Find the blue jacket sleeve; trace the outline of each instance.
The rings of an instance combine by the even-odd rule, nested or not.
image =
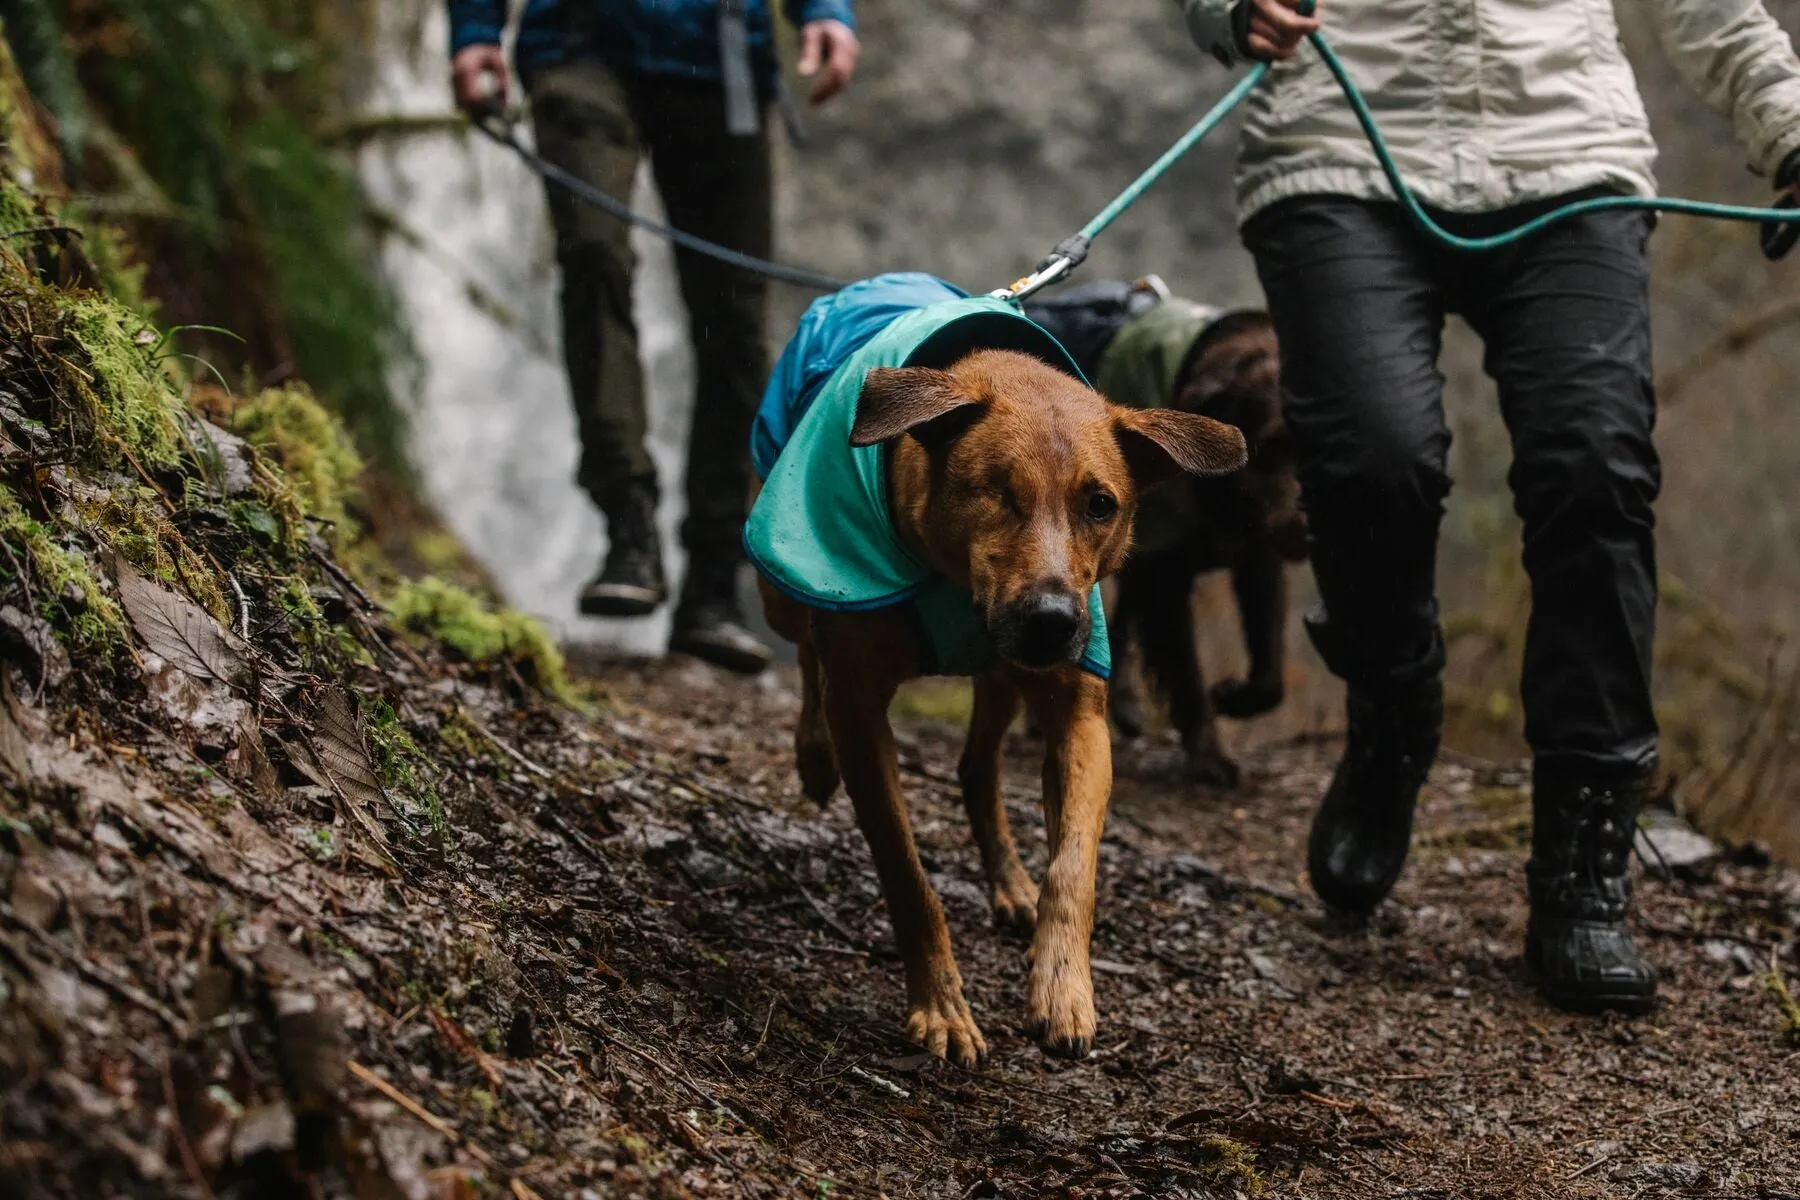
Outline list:
[[[840,22],[854,30],[856,26],[852,0],[786,0],[785,11],[788,20],[798,28],[815,21],[832,20]]]
[[[500,43],[506,16],[504,0],[447,0],[450,29],[450,51],[452,56],[469,45]]]

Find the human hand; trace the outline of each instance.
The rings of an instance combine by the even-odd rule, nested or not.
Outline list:
[[[1772,222],[1760,226],[1760,239],[1762,252],[1769,261],[1777,261],[1785,257],[1800,239],[1800,223]],[[1779,195],[1773,207],[1784,209],[1800,208],[1800,149],[1789,154],[1776,173],[1775,182]]]
[[[1309,15],[1302,16],[1298,10],[1303,0],[1239,0],[1244,7],[1240,37],[1243,49],[1253,58],[1266,61],[1284,61],[1294,57],[1302,40],[1320,28],[1316,1]]]
[[[509,87],[507,62],[503,48],[497,44],[471,44],[456,53],[452,62],[452,85],[456,105],[472,117],[478,117],[486,112],[504,111]]]
[[[816,78],[810,94],[810,102],[814,105],[821,105],[845,89],[851,81],[860,52],[860,43],[854,31],[842,22],[834,20],[818,20],[806,23],[801,30],[802,48],[797,68],[801,77]]]

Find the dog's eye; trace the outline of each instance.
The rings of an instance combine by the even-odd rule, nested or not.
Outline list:
[[[1104,491],[1095,491],[1089,496],[1087,510],[1089,518],[1096,521],[1107,521],[1117,513],[1118,503],[1114,496]]]

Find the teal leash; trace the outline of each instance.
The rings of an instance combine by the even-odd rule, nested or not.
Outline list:
[[[1337,81],[1402,208],[1422,232],[1450,248],[1467,252],[1484,252],[1518,244],[1553,224],[1588,213],[1610,210],[1659,211],[1787,228],[1790,234],[1800,226],[1800,211],[1793,207],[1753,207],[1683,199],[1634,196],[1605,196],[1567,203],[1502,233],[1471,238],[1450,232],[1432,218],[1403,177],[1363,95],[1322,33],[1317,31],[1308,37]],[[989,295],[1015,303],[1066,278],[1086,259],[1090,243],[1149,190],[1180,159],[1221,124],[1243,102],[1268,72],[1268,63],[1258,62],[1225,96],[1075,235],[1058,244],[1029,274]],[[1301,5],[1302,15],[1310,15],[1312,4]],[[1771,242],[1765,237],[1765,253]]]
[[[1308,37],[1334,76],[1377,157],[1378,163],[1410,219],[1425,233],[1449,247],[1460,251],[1479,252],[1510,247],[1561,221],[1598,211],[1627,210],[1668,212],[1714,219],[1764,224],[1800,222],[1800,212],[1790,208],[1744,206],[1684,199],[1635,196],[1606,196],[1568,203],[1501,233],[1480,237],[1458,236],[1435,221],[1403,179],[1394,158],[1360,89],[1350,78],[1341,60],[1320,32]],[[1260,79],[1260,70],[1251,73]]]

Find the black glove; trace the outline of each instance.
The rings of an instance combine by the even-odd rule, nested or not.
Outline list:
[[[1800,219],[1794,222],[1769,222],[1761,226],[1760,240],[1763,254],[1770,261],[1777,261],[1785,257],[1800,240]],[[1797,208],[1797,202],[1792,192],[1793,185],[1800,179],[1800,150],[1795,150],[1786,157],[1777,172],[1774,183],[1783,193],[1773,206],[1782,209]]]
[[[1257,61],[1256,57],[1251,53],[1249,42],[1252,8],[1251,0],[1236,0],[1230,11],[1232,36],[1238,53],[1242,58]]]

